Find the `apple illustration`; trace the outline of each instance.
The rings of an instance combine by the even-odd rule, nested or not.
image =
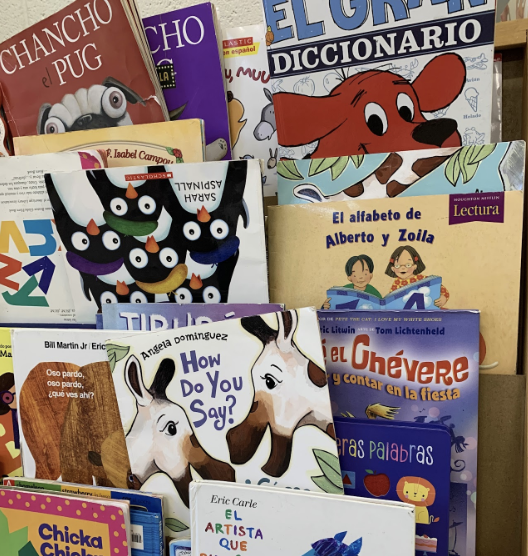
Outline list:
[[[372,496],[379,497],[385,496],[389,492],[390,488],[390,480],[388,476],[383,473],[377,474],[371,470],[366,469],[367,474],[364,479],[363,482],[366,489]]]

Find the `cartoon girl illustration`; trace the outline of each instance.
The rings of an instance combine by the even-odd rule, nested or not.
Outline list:
[[[386,269],[385,274],[395,279],[389,293],[393,292],[400,288],[427,278],[427,275],[422,274],[426,267],[418,252],[412,247],[408,245],[398,247],[392,254]],[[441,294],[439,298],[434,301],[436,306],[442,308],[447,302],[449,298],[449,291],[441,284]]]

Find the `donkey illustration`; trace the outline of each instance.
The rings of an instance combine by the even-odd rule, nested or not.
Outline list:
[[[271,139],[276,130],[276,123],[274,106],[272,93],[266,88],[264,88],[264,93],[269,102],[262,110],[261,115],[261,120],[254,129],[254,136],[258,141],[262,141],[266,139]]]
[[[130,456],[132,472],[139,482],[143,483],[153,474],[163,472],[171,478],[177,491],[185,505],[189,507],[189,495],[188,488],[192,478],[190,469],[191,465],[203,479],[210,480],[235,481],[235,470],[228,464],[215,459],[206,453],[197,440],[184,409],[167,398],[166,391],[175,374],[175,362],[171,359],[163,359],[157,370],[151,387],[147,389],[143,382],[140,361],[134,356],[130,356],[125,365],[125,380],[137,402],[137,415],[126,437],[128,451]]]
[[[294,310],[278,314],[279,330],[272,330],[260,316],[241,318],[243,328],[262,342],[264,348],[252,368],[252,377],[255,394],[252,408],[244,421],[230,430],[226,435],[232,464],[243,464],[249,461],[256,452],[269,425],[271,434],[271,452],[268,460],[261,470],[274,477],[280,477],[287,471],[291,458],[293,433],[300,427],[306,425],[315,425],[334,439],[335,436],[328,398],[322,390],[327,384],[326,372],[306,357],[295,344],[293,338],[299,318]]]

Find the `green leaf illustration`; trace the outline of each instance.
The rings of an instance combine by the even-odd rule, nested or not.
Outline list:
[[[334,494],[343,494],[343,489],[333,484],[327,477],[323,476],[315,476],[317,477],[312,477],[312,481],[324,492]]]
[[[23,548],[19,550],[18,556],[39,556],[31,541],[30,540]]]
[[[364,159],[364,155],[353,155],[349,157],[352,161],[355,167],[358,168],[362,165]]]
[[[366,473],[369,474],[374,474],[374,472],[372,470],[368,469],[366,469]]]
[[[315,175],[319,174],[327,170],[333,166],[339,159],[339,157],[328,157],[330,158],[316,159],[311,160],[309,168],[308,176],[311,177]]]
[[[174,156],[174,153],[173,148],[169,147],[166,147],[166,151],[167,151],[169,155]]]
[[[121,346],[116,344],[107,344],[107,351],[110,367],[112,372],[114,371],[116,363],[126,357],[130,350],[130,347]]]
[[[474,150],[472,155],[470,158],[470,164],[477,164],[489,156],[495,151],[496,145],[492,144],[493,145],[478,145],[474,146]]]
[[[312,480],[319,486],[319,482],[329,488],[328,483],[332,484],[334,489],[337,489],[337,492],[343,492],[343,486],[340,466],[338,457],[326,451],[318,449],[314,449],[313,452],[316,460],[323,474],[322,476],[312,477]],[[330,491],[325,489],[325,492],[334,492],[334,490]]]
[[[348,155],[344,157],[339,157],[335,163],[331,166],[331,172],[332,180],[334,180],[338,178],[344,171],[348,165],[349,159]]]
[[[299,171],[294,160],[286,160],[284,161],[279,161],[277,170],[279,175],[287,179],[294,180],[300,180],[305,178]]]
[[[165,521],[165,526],[172,531],[178,533],[189,529],[189,526],[178,520],[173,518],[166,518]]]
[[[446,165],[445,171],[445,175],[448,181],[455,187],[460,175],[460,168],[459,157],[460,151],[457,151],[449,160]]]

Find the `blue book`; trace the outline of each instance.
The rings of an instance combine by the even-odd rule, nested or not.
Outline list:
[[[169,547],[169,556],[191,556],[191,540],[174,540],[170,542]]]
[[[417,426],[446,425],[450,436],[450,471],[449,550],[437,553],[467,556],[474,554],[476,537],[479,354],[479,313],[475,311],[328,311],[318,313],[334,417],[360,417],[383,423],[403,422]],[[436,508],[429,513],[438,516]],[[375,472],[379,468],[364,467]]]
[[[439,310],[439,307],[435,306],[434,301],[440,297],[441,293],[442,278],[437,276],[428,276],[428,277],[398,289],[383,298],[379,298],[366,292],[346,287],[334,287],[327,290],[327,298],[329,299],[330,309],[339,310],[378,310],[382,309],[389,310]]]
[[[335,417],[334,422],[344,488],[347,495],[407,502],[415,505],[416,523],[416,554],[422,556],[427,553],[448,554],[449,528],[451,438],[448,427],[440,424],[422,424]]]

